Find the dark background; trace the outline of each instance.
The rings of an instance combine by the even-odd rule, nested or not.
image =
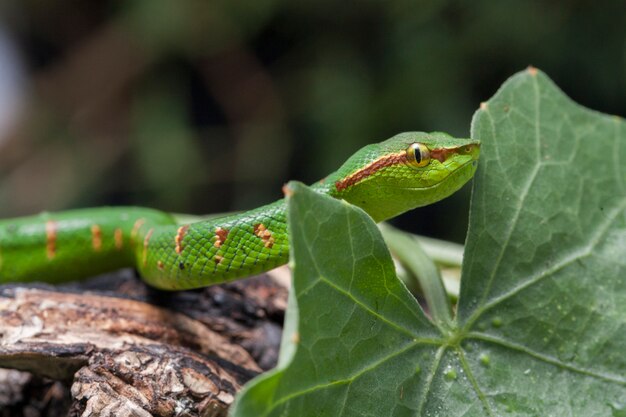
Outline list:
[[[247,209],[281,197],[281,185],[292,178],[311,183],[331,172],[359,147],[408,130],[443,130],[460,137],[468,137],[472,113],[512,74],[532,64],[545,71],[571,98],[589,107],[612,114],[626,115],[626,1],[435,1],[306,1],[180,0],[90,1],[0,0],[0,217],[23,215],[40,211],[104,205],[145,205],[178,212],[207,213]],[[402,216],[397,223],[416,232],[463,241],[470,193],[468,188],[444,202]]]

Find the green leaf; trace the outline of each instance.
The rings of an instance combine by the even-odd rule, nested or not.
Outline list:
[[[318,194],[300,185],[293,185],[289,205],[294,282],[280,367],[247,385],[230,412],[237,417],[284,416],[360,416],[623,416],[626,408],[626,130],[623,120],[593,112],[571,102],[544,74],[532,69],[512,77],[475,115],[471,135],[484,143],[473,195],[458,315],[451,328],[431,323],[394,273],[393,265],[375,224],[359,209]]]
[[[249,385],[232,409],[233,416],[340,416],[342,408],[345,416],[385,415],[388,404],[380,401],[380,397],[396,398],[401,395],[399,383],[407,385],[407,396],[420,393],[416,387],[410,394],[409,387],[423,378],[436,360],[441,338],[435,326],[429,322],[418,304],[395,275],[393,263],[378,229],[369,216],[356,207],[316,193],[299,184],[290,184],[293,194],[289,199],[289,209],[294,281],[290,305],[297,299],[297,307],[300,318],[297,332],[292,332],[283,339],[282,351],[298,341],[291,364]]]
[[[626,129],[623,119],[587,110],[571,101],[540,71],[531,69],[508,80],[500,91],[475,114],[471,134],[482,141],[482,155],[475,183],[464,263],[458,318],[468,345],[475,353],[466,357],[489,409],[498,414],[510,408],[521,413],[545,415],[609,415],[626,403]],[[489,369],[480,365],[480,354],[491,357]]]

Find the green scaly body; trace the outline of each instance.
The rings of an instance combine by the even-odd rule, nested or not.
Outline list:
[[[202,287],[266,271],[287,262],[289,249],[285,201],[279,201],[244,213],[183,225],[178,225],[171,215],[151,209],[132,207],[83,209],[0,221],[0,282],[33,281],[56,282],[80,278],[124,267],[135,266],[144,280],[155,287],[174,290]],[[316,191],[343,199],[364,209],[377,221],[388,219],[413,208],[433,203],[454,193],[474,175],[479,152],[478,141],[453,138],[443,133],[402,133],[382,143],[367,146],[358,151],[335,172],[312,186]],[[419,147],[417,161],[409,149]]]

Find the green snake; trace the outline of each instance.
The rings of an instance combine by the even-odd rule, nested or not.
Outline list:
[[[202,287],[252,275],[271,269],[287,262],[289,255],[288,231],[285,199],[242,213],[186,224],[178,224],[172,215],[152,209],[135,207],[108,207],[76,210],[10,219],[0,221],[0,283],[34,281],[57,282],[76,279],[125,267],[135,267],[146,283],[161,289],[178,290]],[[411,209],[433,203],[450,195],[471,179],[475,171],[480,149],[479,141],[454,138],[444,133],[411,132],[399,134],[385,141],[363,147],[346,161],[340,168],[312,186],[315,191],[346,201],[363,209],[378,223]]]

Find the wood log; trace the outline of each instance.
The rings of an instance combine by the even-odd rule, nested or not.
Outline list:
[[[21,414],[30,399],[25,394],[30,383],[41,384],[42,377],[62,382],[61,387],[71,388],[71,401],[61,398],[71,406],[67,415],[79,417],[112,416],[223,416],[243,384],[260,372],[275,365],[288,290],[266,276],[196,291],[168,293],[151,290],[134,278],[127,276],[115,279],[107,278],[58,288],[48,287],[0,286],[0,367],[26,371],[31,374],[9,371],[0,372],[0,416]],[[49,387],[59,388],[58,384],[48,383]],[[12,410],[10,414],[3,414],[3,410]],[[42,408],[39,415],[46,415]]]

